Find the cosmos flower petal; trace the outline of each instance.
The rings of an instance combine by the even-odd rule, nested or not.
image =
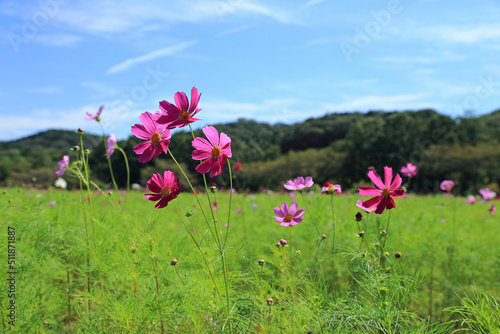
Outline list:
[[[213,146],[219,146],[219,134],[217,130],[212,126],[205,126],[207,127],[203,128],[203,132]]]
[[[404,190],[402,189],[397,189],[395,190],[390,192],[390,194],[392,197],[399,198],[403,198],[404,196]]]
[[[211,152],[209,151],[199,149],[192,151],[192,159],[195,160],[203,160],[207,159],[211,157]]]
[[[302,208],[297,211],[296,212],[294,215],[294,219],[296,219],[300,217],[300,216],[304,214],[305,210],[306,209]]]
[[[275,207],[273,210],[275,214],[281,217],[284,217],[286,215],[279,207]]]
[[[365,196],[379,196],[382,192],[381,190],[373,187],[365,186],[361,186],[358,190],[360,195]]]
[[[204,161],[196,167],[196,171],[201,174],[205,174],[210,171],[210,170],[212,166],[212,162],[210,157],[209,159],[208,159]]]
[[[375,211],[376,214],[380,214],[385,210],[388,200],[388,198],[384,197],[382,197],[380,201],[377,206],[377,207]]]
[[[144,151],[152,146],[151,142],[149,141],[145,141],[140,143],[136,145],[135,145],[133,149],[136,154],[143,154]]]
[[[402,182],[402,179],[399,174],[396,174],[395,178],[394,176],[394,181],[392,183],[389,188],[390,191],[393,191],[397,189],[401,186]]]
[[[384,188],[389,188],[391,184],[392,178],[393,177],[392,168],[385,166],[384,169]]]
[[[197,88],[193,87],[191,90],[191,102],[188,113],[189,111],[190,115],[196,108],[199,102],[201,95],[202,94],[198,94],[198,92]]]
[[[175,103],[180,110],[183,111],[188,111],[189,107],[189,102],[187,96],[184,92],[177,92],[176,94],[175,92],[174,99]]]
[[[291,203],[289,209],[288,213],[292,215],[294,215],[296,212],[298,207],[298,203],[294,201],[294,202]]]
[[[364,207],[369,208],[371,207],[379,204],[383,197],[380,195],[364,201],[363,204]]]
[[[377,187],[380,189],[384,189],[384,184],[381,179],[379,175],[375,172],[373,171],[369,171],[368,174],[368,176],[370,179],[375,185]]]
[[[135,125],[131,127],[131,132],[137,137],[141,139],[148,140],[150,139],[152,134],[148,132],[148,130],[141,124],[135,124]]]

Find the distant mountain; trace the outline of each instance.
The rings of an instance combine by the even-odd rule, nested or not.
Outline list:
[[[80,137],[75,131],[61,130],[50,130],[42,132],[24,138],[12,141],[0,141],[0,150],[18,149],[22,151],[26,149],[66,149],[80,144]],[[84,133],[83,137],[84,141],[84,145],[91,147],[98,145],[102,139],[102,137],[96,135]]]

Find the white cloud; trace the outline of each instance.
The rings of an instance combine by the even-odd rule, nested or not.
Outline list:
[[[95,91],[103,94],[107,96],[114,96],[118,93],[117,90],[109,86],[105,85],[104,84],[88,80],[81,83],[81,86],[88,88],[89,88]]]
[[[229,35],[245,31],[255,26],[254,24],[246,24],[240,26],[225,30],[218,33],[218,36],[222,36]]]
[[[356,110],[360,111],[377,110],[392,110],[414,108],[429,107],[429,104],[419,101],[420,99],[428,97],[429,94],[425,93],[426,94],[412,94],[389,96],[380,96],[374,95],[355,98],[348,102],[333,104],[329,104],[325,106],[325,109],[335,111],[352,111]]]
[[[46,86],[48,87],[43,87],[35,88],[28,90],[31,92],[45,94],[54,94],[58,93],[62,91],[62,88],[59,86]]]
[[[138,57],[128,59],[114,66],[107,70],[107,74],[112,74],[124,71],[136,64],[148,61],[154,59],[171,55],[179,52],[183,50],[192,45],[196,44],[196,41],[189,41],[187,42],[182,42],[175,45],[163,48],[149,53]]]

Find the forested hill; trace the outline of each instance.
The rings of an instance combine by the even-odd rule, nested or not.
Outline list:
[[[463,192],[472,191],[481,186],[499,187],[500,179],[500,110],[478,117],[451,118],[431,110],[392,112],[374,111],[366,113],[353,112],[345,113],[332,113],[291,125],[262,123],[244,119],[233,123],[213,125],[220,131],[228,134],[232,138],[233,165],[238,160],[244,164],[238,176],[238,187],[257,189],[261,186],[278,189],[287,179],[302,175],[312,175],[318,183],[330,180],[343,184],[344,188],[353,187],[362,180],[366,181],[366,170],[371,165],[380,170],[386,165],[399,169],[408,162],[416,163],[421,171],[411,184],[417,190],[425,192],[435,190],[441,179],[456,179],[459,183],[457,189]],[[33,176],[37,177],[38,182],[53,183],[53,171],[57,169],[57,163],[63,154],[68,154],[68,143],[73,144],[79,136],[71,131],[52,130],[12,142],[0,142],[0,183],[5,184],[29,183]],[[168,168],[174,170],[170,159],[163,155],[158,159],[145,165],[138,163],[132,147],[140,141],[133,136],[119,144],[127,153],[132,170],[132,181],[143,185],[153,172]],[[110,181],[108,166],[103,156],[105,152],[102,138],[86,134],[86,145],[92,146],[91,163],[94,178],[105,184]],[[177,130],[172,137],[170,148],[178,160],[191,172],[198,163],[191,160],[191,133]],[[116,153],[112,158],[116,178],[121,185],[126,184],[123,157]],[[214,180],[223,184],[224,178]],[[201,129],[194,132],[201,137]],[[193,176],[196,182],[197,176],[194,171]]]

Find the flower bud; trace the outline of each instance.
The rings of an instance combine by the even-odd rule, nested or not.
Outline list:
[[[90,152],[90,150],[89,149],[85,149],[84,152],[85,154],[89,154]]]
[[[76,146],[73,146],[72,150],[76,151],[80,151],[78,150],[80,149],[78,145],[74,145]]]
[[[380,232],[382,236],[383,234],[385,236],[387,233],[388,232],[384,229]]]
[[[258,263],[261,267],[265,262],[265,260],[264,259],[260,259],[259,261],[258,259]]]
[[[389,256],[389,252],[384,252],[385,257],[386,256]]]
[[[363,231],[361,231],[358,233],[359,237],[363,237],[363,236],[365,232]]]
[[[82,133],[83,135],[84,131],[82,128],[78,128],[77,133],[81,135]]]
[[[322,236],[322,239],[326,239],[327,237],[324,233]]]
[[[280,247],[281,245],[280,241],[279,243],[278,241],[276,244],[276,247]]]
[[[400,252],[396,252],[395,254],[395,258],[399,258],[398,259],[401,257],[401,253]]]
[[[287,241],[284,239],[280,239],[280,241],[279,241],[282,246],[283,246],[287,245]]]
[[[267,300],[267,304],[269,305],[273,304],[274,300],[272,298],[268,298]]]
[[[218,192],[217,191],[217,187],[215,186],[211,186],[210,189],[212,193]]]
[[[175,266],[177,264],[178,260],[174,258],[175,259],[172,259],[170,263],[171,263],[171,265]]]
[[[356,216],[355,214],[355,218],[357,222],[361,221],[363,216],[362,215],[360,212],[357,212]]]

